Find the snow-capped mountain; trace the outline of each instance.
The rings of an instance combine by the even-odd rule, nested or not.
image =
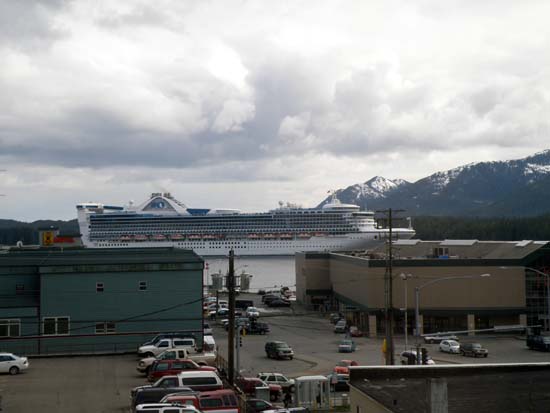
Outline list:
[[[445,171],[438,172],[412,183],[397,179],[389,179],[377,176],[362,184],[358,184],[336,191],[341,202],[354,203],[368,209],[396,208],[405,209],[409,215],[458,215],[481,216],[525,216],[542,214],[550,211],[550,149],[522,159],[506,161],[473,163]]]

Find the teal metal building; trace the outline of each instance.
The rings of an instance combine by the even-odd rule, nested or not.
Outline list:
[[[202,340],[202,322],[203,260],[192,251],[168,248],[146,248],[140,249],[40,249],[34,250],[14,249],[0,253],[0,351],[8,351],[25,355],[103,353],[131,351],[158,332],[184,332],[195,337],[200,347]]]

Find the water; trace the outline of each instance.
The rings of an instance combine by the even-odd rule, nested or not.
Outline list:
[[[270,257],[259,257],[235,257],[235,273],[237,276],[244,271],[252,275],[251,284],[251,290],[280,288],[282,286],[288,286],[294,289],[295,283],[295,261],[294,256]],[[220,272],[225,275],[228,270],[229,261],[228,258],[211,257],[204,257],[205,261],[208,265],[208,268],[205,272],[205,284],[211,284],[211,274]]]

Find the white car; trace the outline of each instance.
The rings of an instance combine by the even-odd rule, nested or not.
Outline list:
[[[457,341],[453,340],[443,340],[439,345],[439,350],[442,352],[457,354],[460,352],[460,345]]]
[[[256,318],[260,316],[259,310],[255,307],[248,307],[246,310],[246,316],[250,318],[251,317]]]
[[[20,371],[28,369],[29,364],[27,357],[20,357],[15,355],[11,353],[0,353],[0,373],[8,373],[12,375],[17,375]]]

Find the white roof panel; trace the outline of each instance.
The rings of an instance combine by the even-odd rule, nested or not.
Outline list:
[[[472,246],[477,243],[478,243],[478,239],[470,240],[452,240],[446,239],[439,244],[442,246]]]

